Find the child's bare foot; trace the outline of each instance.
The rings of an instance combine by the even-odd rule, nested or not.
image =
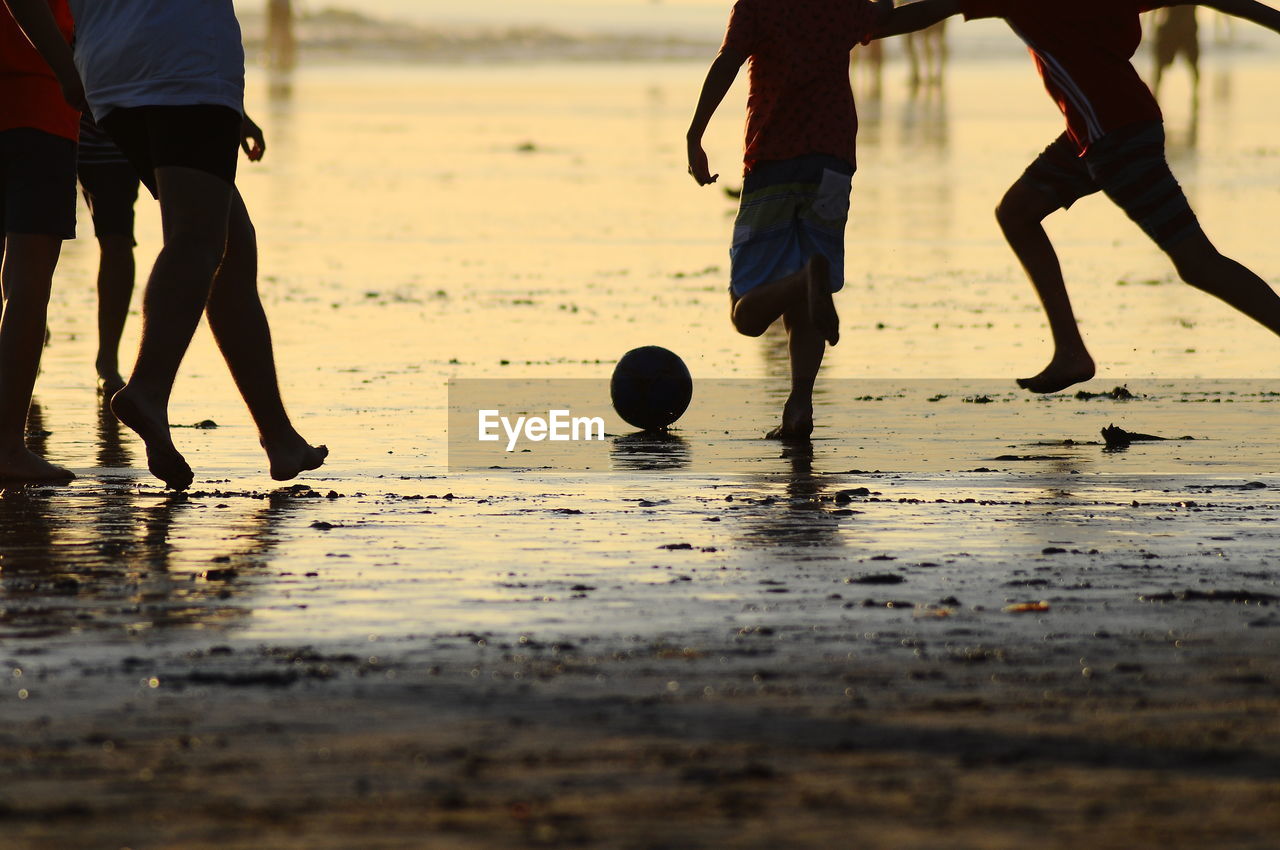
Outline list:
[[[305,471],[318,468],[323,464],[328,454],[327,446],[310,446],[296,431],[290,438],[276,442],[260,441],[268,456],[270,473],[272,479],[280,481],[290,480]]]
[[[122,389],[125,385],[125,381],[114,364],[99,359],[96,365],[99,392],[109,399]]]
[[[808,292],[808,304],[811,321],[822,337],[833,347],[839,340],[839,318],[834,303],[830,286],[829,264],[825,256],[816,253],[810,261],[807,278]]]
[[[1077,355],[1066,355],[1056,354],[1048,366],[1034,377],[1017,379],[1017,383],[1020,387],[1036,393],[1054,393],[1059,392],[1075,384],[1091,380],[1095,375],[1095,363],[1088,354],[1083,352]]]
[[[22,446],[0,453],[0,482],[29,481],[70,481],[76,477],[71,471],[53,464]]]
[[[782,423],[766,434],[766,439],[793,440],[808,440],[814,428],[812,403],[794,404],[789,400],[784,408]]]
[[[119,373],[109,374],[104,374],[99,371],[98,382],[98,389],[100,394],[105,398],[109,399],[121,390],[125,386],[125,382],[123,378]]]
[[[185,490],[192,483],[193,473],[183,456],[178,452],[171,439],[165,407],[145,398],[141,392],[127,385],[112,397],[110,407],[115,416],[125,425],[138,434],[145,444],[149,471],[173,490]]]

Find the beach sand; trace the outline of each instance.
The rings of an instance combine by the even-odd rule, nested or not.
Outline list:
[[[267,479],[251,427],[207,338],[198,340],[180,379],[171,414],[198,478],[189,494],[165,493],[140,467],[142,447],[101,411],[92,389],[92,241],[71,243],[60,271],[32,446],[80,474],[71,486],[11,488],[0,494],[0,833],[12,848],[753,847],[1272,847],[1279,822],[1280,595],[1273,554],[1280,517],[1275,338],[1174,280],[1166,260],[1098,198],[1051,223],[1103,376],[1086,387],[1098,397],[1028,398],[1011,381],[1044,365],[1048,338],[1034,297],[1000,239],[990,212],[1004,187],[1059,128],[1024,57],[957,64],[944,97],[864,103],[841,345],[831,353],[818,396],[818,428],[811,451],[764,441],[786,386],[782,340],[732,335],[723,291],[732,202],[687,181],[679,142],[702,70],[692,65],[303,70],[289,85],[254,76],[250,99],[268,133],[268,160],[240,180],[262,236],[264,296],[273,319],[286,398],[302,432],[334,452],[318,474],[284,486]],[[569,464],[533,453],[476,464],[453,452],[448,381],[486,379],[507,388],[574,378],[601,405],[613,361],[643,343],[679,351],[695,376],[695,403],[670,441],[635,440],[611,422],[609,438]],[[1216,59],[1197,121],[1170,104],[1171,160],[1212,236],[1275,282],[1280,246],[1269,234],[1280,186],[1269,100],[1280,66],[1263,56]],[[707,147],[731,186],[740,125],[728,108]],[[1174,439],[1108,451],[1099,432],[1110,424]],[[139,257],[156,251],[155,210],[140,205]]]

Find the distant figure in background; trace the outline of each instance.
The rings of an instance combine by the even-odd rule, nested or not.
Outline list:
[[[292,0],[267,0],[266,60],[269,68],[280,70],[292,70],[296,64],[296,40],[293,23]]]
[[[56,72],[69,103],[89,103],[97,120],[133,164],[142,182],[160,202],[164,245],[152,269],[144,295],[142,333],[138,356],[127,384],[111,398],[111,411],[145,442],[149,470],[175,491],[188,488],[194,473],[172,440],[168,407],[177,372],[202,316],[206,316],[220,351],[256,425],[272,478],[284,481],[323,464],[329,450],[308,444],[292,425],[279,391],[269,325],[257,290],[258,260],[256,232],[235,182],[239,148],[254,162],[262,157],[265,146],[260,128],[243,113],[244,59],[240,30],[231,0],[69,0],[75,20],[76,53],[54,30],[47,0],[6,0],[25,31]]]
[[[1200,50],[1196,14],[1197,10],[1194,5],[1180,5],[1158,10],[1153,49],[1154,63],[1152,89],[1157,98],[1165,70],[1173,65],[1179,55],[1185,57],[1192,75],[1193,99],[1198,94],[1200,75],[1199,64]]]
[[[95,363],[100,391],[108,400],[126,384],[118,368],[118,348],[130,306],[135,281],[134,234],[135,207],[140,181],[134,168],[106,134],[94,122],[90,113],[84,113],[81,120],[77,171],[80,184],[91,215],[100,253],[97,281],[98,305],[97,321],[98,347]]]
[[[0,273],[3,302],[0,308],[0,482],[18,480],[70,480],[74,474],[43,459],[39,443],[27,444],[28,417],[31,413],[33,430],[40,430],[32,398],[47,332],[46,324],[53,277],[64,240],[74,239],[76,219],[76,142],[80,115],[62,96],[57,76],[24,35],[4,4],[0,2]],[[45,38],[59,40],[65,49],[74,29],[66,0],[41,1]],[[61,70],[74,72],[68,51]]]
[[[1234,42],[1234,19],[1231,15],[1218,11],[1214,11],[1214,37],[1215,43],[1220,45],[1231,44]]]
[[[946,38],[946,19],[923,30],[907,33],[905,37],[906,49],[910,64],[909,84],[914,89],[922,85],[933,87],[940,86],[943,79],[943,73],[949,54]]]

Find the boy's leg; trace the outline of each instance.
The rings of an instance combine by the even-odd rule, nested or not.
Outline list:
[[[98,348],[95,363],[100,390],[108,398],[125,385],[118,367],[118,348],[131,302],[136,272],[134,252],[134,211],[139,183],[133,167],[123,162],[84,164],[80,165],[79,176],[84,195],[89,207],[100,250],[100,257],[97,281],[98,305]]]
[[[996,215],[1008,243],[1018,258],[1036,290],[1049,322],[1054,344],[1054,353],[1048,366],[1035,376],[1016,380],[1019,386],[1037,393],[1058,392],[1076,383],[1089,380],[1095,375],[1095,365],[1081,336],[1062,274],[1060,262],[1042,223],[1049,214],[1061,208],[1062,204],[1024,176],[1008,190],[997,209]]]
[[[771,439],[808,439],[813,431],[813,388],[825,352],[826,340],[813,322],[806,302],[798,302],[782,315],[788,335],[788,349],[790,361],[791,390],[783,411],[781,424],[765,435]],[[826,286],[825,258],[817,254],[807,270],[809,278],[818,277]]]
[[[164,243],[146,285],[143,303],[142,337],[137,360],[126,386],[112,398],[112,411],[146,443],[149,470],[173,489],[186,489],[194,478],[190,468],[171,440],[167,407],[177,371],[203,313],[214,276],[226,247],[228,215],[234,186],[205,171],[184,167],[156,167],[155,178],[160,203]]]
[[[1058,209],[1069,208],[1076,199],[1099,190],[1079,159],[1071,140],[1064,134],[1048,146],[1006,193],[996,209],[996,216],[1005,237],[1030,279],[1046,313],[1054,343],[1054,353],[1048,366],[1035,376],[1017,380],[1020,387],[1039,393],[1058,392],[1074,384],[1091,379],[1095,373],[1095,365],[1081,336],[1066,288],[1058,256],[1042,224],[1043,220]]]
[[[1164,156],[1164,136],[1162,124],[1154,123],[1129,135],[1100,156],[1090,155],[1089,167],[1110,198],[1169,255],[1182,279],[1189,284],[1221,299],[1275,333],[1280,335],[1280,297],[1256,274],[1236,261],[1219,253],[1204,233],[1183,192],[1169,169]]]
[[[48,301],[63,239],[75,238],[75,142],[32,129],[0,131],[0,224],[5,232],[0,240],[0,399],[0,480],[67,480],[75,477],[70,471],[51,464],[26,447],[27,420],[47,332]]]
[[[65,480],[75,477],[70,471],[54,465],[28,450],[25,443],[27,418],[44,343],[48,305],[53,275],[61,249],[61,237],[41,234],[8,233],[4,239],[0,277],[3,294],[3,307],[0,311],[0,480]]]
[[[225,360],[259,430],[260,440],[269,458],[270,473],[275,480],[288,480],[306,470],[318,468],[329,452],[325,446],[313,447],[294,429],[282,402],[277,380],[269,325],[257,291],[257,247],[255,231],[241,195],[233,191],[228,228],[227,251],[215,277],[207,306],[209,324]]]
[[[136,272],[132,238],[118,234],[99,236],[100,258],[97,280],[98,306],[97,324],[98,330],[98,347],[95,363],[100,389],[108,397],[123,388],[125,382],[119,371],[118,360],[118,349],[131,302]]]
[[[1280,296],[1256,274],[1238,262],[1221,254],[1198,227],[1195,232],[1164,249],[1174,263],[1180,277],[1187,283],[1222,300],[1280,336]]]
[[[757,337],[762,336],[774,322],[799,303],[807,303],[808,293],[808,271],[807,267],[777,280],[755,287],[739,297],[733,297],[731,303],[731,319],[736,330],[743,335]]]

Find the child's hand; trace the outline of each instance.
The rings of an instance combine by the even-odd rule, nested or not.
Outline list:
[[[261,160],[265,152],[265,139],[261,129],[247,114],[243,116],[241,131],[241,146],[249,160],[255,162]]]
[[[690,140],[688,144],[688,160],[689,164],[688,173],[701,185],[708,185],[715,182],[718,178],[718,174],[710,174],[708,159],[700,143]]]
[[[71,107],[82,113],[87,113],[89,110],[83,85],[78,73],[68,74],[66,78],[60,80],[60,86],[64,98]]]

